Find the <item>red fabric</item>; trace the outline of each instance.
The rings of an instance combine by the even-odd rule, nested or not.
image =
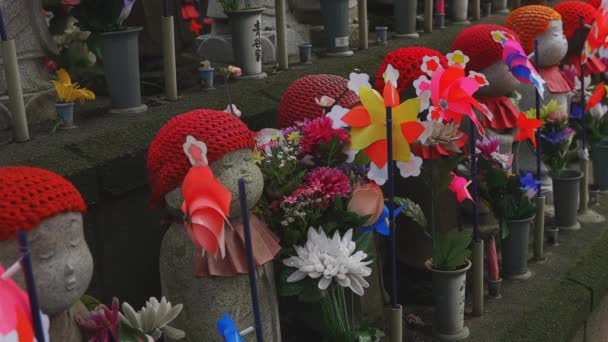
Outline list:
[[[597,75],[605,71],[606,71],[606,65],[600,60],[594,56],[590,56],[585,64],[585,76],[593,75]],[[575,66],[577,72],[577,76],[580,76],[580,56],[576,55],[568,55],[567,58],[566,64]]]
[[[488,127],[497,130],[511,129],[516,127],[517,118],[520,112],[507,97],[503,96],[498,97],[476,96],[479,102],[487,106],[489,110],[493,115],[493,119],[491,122],[484,114],[483,119],[483,123],[484,127]]]
[[[579,1],[565,1],[556,5],[554,9],[561,15],[563,23],[563,30],[566,37],[569,41],[573,39],[576,31],[580,26],[580,21],[579,17],[582,16],[585,24],[592,24],[596,15],[596,9],[591,5],[585,2]]]
[[[573,87],[572,83],[567,80],[564,76],[557,65],[552,67],[542,68],[539,71],[541,76],[545,81],[548,88],[550,92],[555,93],[563,93],[572,91]]]
[[[164,197],[167,193],[179,187],[191,166],[190,161],[182,149],[188,135],[192,135],[196,139],[205,143],[207,147],[207,157],[209,165],[218,160],[227,153],[244,148],[255,148],[254,133],[242,121],[233,115],[221,111],[206,109],[199,109],[176,116],[165,124],[159,131],[150,146],[147,159],[147,170],[152,193],[151,200],[153,206],[163,204]]]
[[[518,39],[516,33],[506,27],[492,24],[478,24],[465,29],[457,36],[452,45],[451,51],[460,50],[471,59],[467,64],[467,70],[479,71],[501,60],[503,51],[502,45],[496,42],[491,35],[491,31],[503,31],[512,35]]]
[[[25,166],[7,166],[0,168],[0,241],[14,238],[17,231],[22,229],[28,231],[34,229],[41,221],[66,212],[86,212],[86,205],[81,195],[74,185],[62,177],[50,171],[38,168]]]
[[[248,269],[247,258],[242,218],[230,220],[232,227],[225,226],[226,256],[222,259],[219,255],[214,257],[207,253],[203,257],[202,250],[198,249],[195,257],[195,277],[217,276],[228,277],[240,274],[248,274]],[[254,253],[255,267],[259,267],[273,260],[280,250],[279,240],[273,232],[260,220],[256,216],[250,215],[250,227],[252,243]]]
[[[444,68],[447,67],[447,59],[439,52],[435,50],[423,47],[405,47],[389,52],[384,58],[379,67],[376,75],[375,88],[381,92],[384,90],[384,80],[383,75],[389,63],[390,64],[399,71],[398,87],[397,90],[400,94],[424,73],[420,69],[424,55],[439,57],[441,64]]]
[[[327,96],[336,100],[347,88],[348,80],[340,76],[324,74],[318,75],[311,75],[303,77],[293,82],[286,90],[281,99],[278,110],[278,124],[280,128],[288,127],[293,125],[297,122],[306,119],[314,119],[324,115],[323,108],[315,102],[315,97],[320,98],[323,96]],[[351,91],[347,91],[337,104],[345,108],[351,108],[359,102],[358,96]]]

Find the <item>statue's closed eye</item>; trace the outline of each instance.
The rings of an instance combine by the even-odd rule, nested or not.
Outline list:
[[[55,251],[53,249],[50,249],[42,251],[38,254],[39,259],[43,260],[47,260],[51,258],[55,255]]]

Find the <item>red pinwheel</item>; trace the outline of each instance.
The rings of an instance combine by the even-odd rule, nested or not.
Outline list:
[[[597,11],[596,16],[589,33],[587,36],[581,56],[581,62],[584,63],[598,51],[602,47],[606,47],[606,40],[608,36],[608,16],[603,9]]]
[[[591,97],[590,98],[586,107],[586,110],[589,110],[595,106],[602,101],[606,94],[606,87],[604,86],[604,82],[600,82],[596,87]]]
[[[534,118],[532,119],[528,118],[524,113],[520,113],[517,119],[516,126],[519,130],[515,138],[518,141],[522,141],[529,138],[535,148],[537,145],[536,141],[535,130],[541,127],[542,124],[540,120]]]

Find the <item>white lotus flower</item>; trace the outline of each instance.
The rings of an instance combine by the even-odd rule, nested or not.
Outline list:
[[[608,110],[608,106],[598,103],[598,104],[591,108],[590,111],[589,111],[592,117],[597,120],[601,120]]]
[[[349,76],[349,80],[347,84],[347,87],[358,96],[360,95],[360,88],[363,87],[372,88],[371,84],[369,82],[369,75],[364,73],[361,73],[351,72]]]
[[[330,240],[321,227],[318,231],[313,227],[309,227],[308,238],[305,246],[294,246],[297,255],[283,260],[284,265],[298,269],[289,277],[286,282],[296,282],[308,277],[315,279],[320,279],[318,285],[319,289],[325,290],[334,282],[343,287],[348,287],[355,293],[362,296],[365,288],[369,287],[369,283],[363,278],[371,275],[371,269],[366,266],[373,261],[363,261],[368,255],[362,251],[355,251],[357,245],[352,240],[353,229],[348,230],[341,239],[337,230]]]
[[[350,110],[342,107],[338,105],[336,105],[332,107],[332,109],[325,115],[328,117],[332,120],[332,128],[335,129],[347,127],[349,126],[341,120]]]
[[[122,308],[123,313],[119,313],[121,322],[141,331],[145,334],[150,335],[156,342],[163,334],[171,340],[178,340],[185,337],[185,332],[181,330],[168,326],[181,312],[183,305],[179,304],[174,306],[162,296],[160,303],[155,297],[151,297],[138,313],[127,303],[123,301]]]

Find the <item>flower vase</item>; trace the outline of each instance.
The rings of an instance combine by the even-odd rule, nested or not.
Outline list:
[[[452,0],[452,23],[456,25],[467,25],[471,23],[468,20],[468,0]]]
[[[500,14],[506,14],[510,13],[510,10],[508,8],[508,0],[493,0],[493,4],[492,7],[494,12]]]
[[[349,11],[349,0],[320,0],[321,12],[323,17],[324,29],[327,41],[327,55],[332,56],[351,56],[354,54],[350,47]]]
[[[416,22],[417,0],[394,0],[394,5],[395,31],[393,35],[400,38],[419,38],[419,35],[416,31]]]
[[[210,68],[198,67],[198,72],[200,80],[201,85],[203,90],[206,91],[214,90],[214,78],[215,74],[214,72],[214,68]]]
[[[509,279],[513,279],[524,280],[530,278],[531,274],[528,269],[528,245],[529,241],[530,225],[534,218],[534,216],[523,220],[508,220],[506,223],[508,230],[508,234],[506,238],[502,239],[502,273],[504,278]]]
[[[310,44],[301,44],[303,45],[299,45],[299,58],[301,63],[304,64],[312,64],[312,45]]]
[[[432,260],[430,259],[425,262],[425,267],[432,272],[433,296],[434,304],[433,335],[437,338],[444,341],[452,341],[463,340],[469,336],[469,329],[464,326],[464,310],[465,302],[466,272],[471,268],[471,262],[467,259],[467,264],[463,267],[459,269],[451,271],[444,271],[433,268]]]
[[[577,220],[577,214],[579,206],[579,200],[580,184],[583,174],[577,170],[562,170],[558,176],[552,177],[553,183],[553,199],[555,210],[555,224],[559,229],[568,230],[577,230],[581,228],[580,224]]]
[[[140,84],[139,55],[139,46],[138,37],[143,28],[135,27],[125,29],[120,31],[104,32],[99,35],[99,42],[103,63],[105,76],[109,90],[111,102],[110,113],[139,113],[147,111],[147,106],[142,104]]]
[[[60,120],[60,129],[68,129],[75,128],[73,117],[74,111],[74,103],[73,102],[69,103],[55,103],[56,110]]]
[[[267,77],[267,74],[262,71],[262,46],[261,33],[263,29],[262,22],[262,14],[265,8],[251,8],[226,13],[229,18],[231,29],[233,51],[236,65],[242,69],[242,76],[239,78],[250,79],[259,79]]]
[[[594,183],[601,192],[608,191],[608,141],[603,141],[596,144],[593,148],[592,152],[593,174]]]
[[[387,45],[388,43],[388,27],[386,26],[377,26],[375,27],[376,35],[376,43],[379,45]]]

